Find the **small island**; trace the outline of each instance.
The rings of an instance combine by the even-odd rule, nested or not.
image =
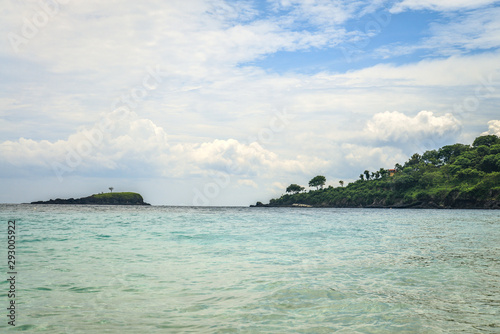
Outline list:
[[[111,193],[106,193],[96,194],[86,197],[76,199],[72,198],[66,199],[52,199],[48,201],[41,201],[31,202],[31,204],[71,204],[78,205],[76,204],[95,205],[151,205],[148,203],[144,202],[143,198],[140,194],[132,192],[121,192],[115,193],[109,192]]]
[[[381,168],[374,172],[366,170],[359,175],[359,179],[344,187],[344,181],[339,181],[339,187],[324,187],[326,178],[320,174],[309,181],[309,187],[315,187],[315,190],[306,191],[304,187],[297,184],[291,184],[280,198],[270,200],[269,204],[258,203],[250,207],[305,207],[370,208],[431,208],[464,209],[500,209],[500,138],[495,135],[484,135],[475,139],[472,145],[457,144],[445,146],[437,150],[426,151],[421,155],[416,153],[402,165],[398,164],[392,169]]]

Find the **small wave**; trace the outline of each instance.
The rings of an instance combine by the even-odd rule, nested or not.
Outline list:
[[[73,287],[67,290],[72,292],[79,293],[94,293],[99,292],[102,290],[96,287]]]

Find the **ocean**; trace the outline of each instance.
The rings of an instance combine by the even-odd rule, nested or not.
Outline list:
[[[38,205],[0,205],[3,274],[6,278],[0,285],[1,304],[0,332],[23,331],[30,333],[500,333],[500,216],[498,211],[476,210],[417,210],[306,208],[167,207]],[[8,220],[15,220],[15,267],[8,268],[8,260]],[[10,300],[15,302],[15,327],[8,323]],[[15,272],[15,284],[8,280],[12,275],[8,272]],[[14,284],[15,298],[9,292]]]

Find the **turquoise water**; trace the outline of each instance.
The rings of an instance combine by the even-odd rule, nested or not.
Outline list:
[[[0,217],[2,221],[3,274],[7,277],[6,240],[8,219],[16,219],[17,235],[17,327],[8,326],[6,314],[8,281],[0,285],[4,314],[1,318],[0,332],[25,330],[30,333],[455,333],[500,333],[500,216],[498,211],[261,208],[206,208],[0,205]]]

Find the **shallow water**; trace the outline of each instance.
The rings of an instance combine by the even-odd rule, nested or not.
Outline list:
[[[500,216],[498,211],[264,208],[223,208],[0,205],[4,259],[6,255],[7,220],[16,219],[17,236],[16,327],[7,325],[8,281],[2,281],[0,287],[4,312],[0,326],[0,331],[24,330],[30,333],[379,333],[500,333]],[[5,259],[2,264],[4,276],[8,272]]]

